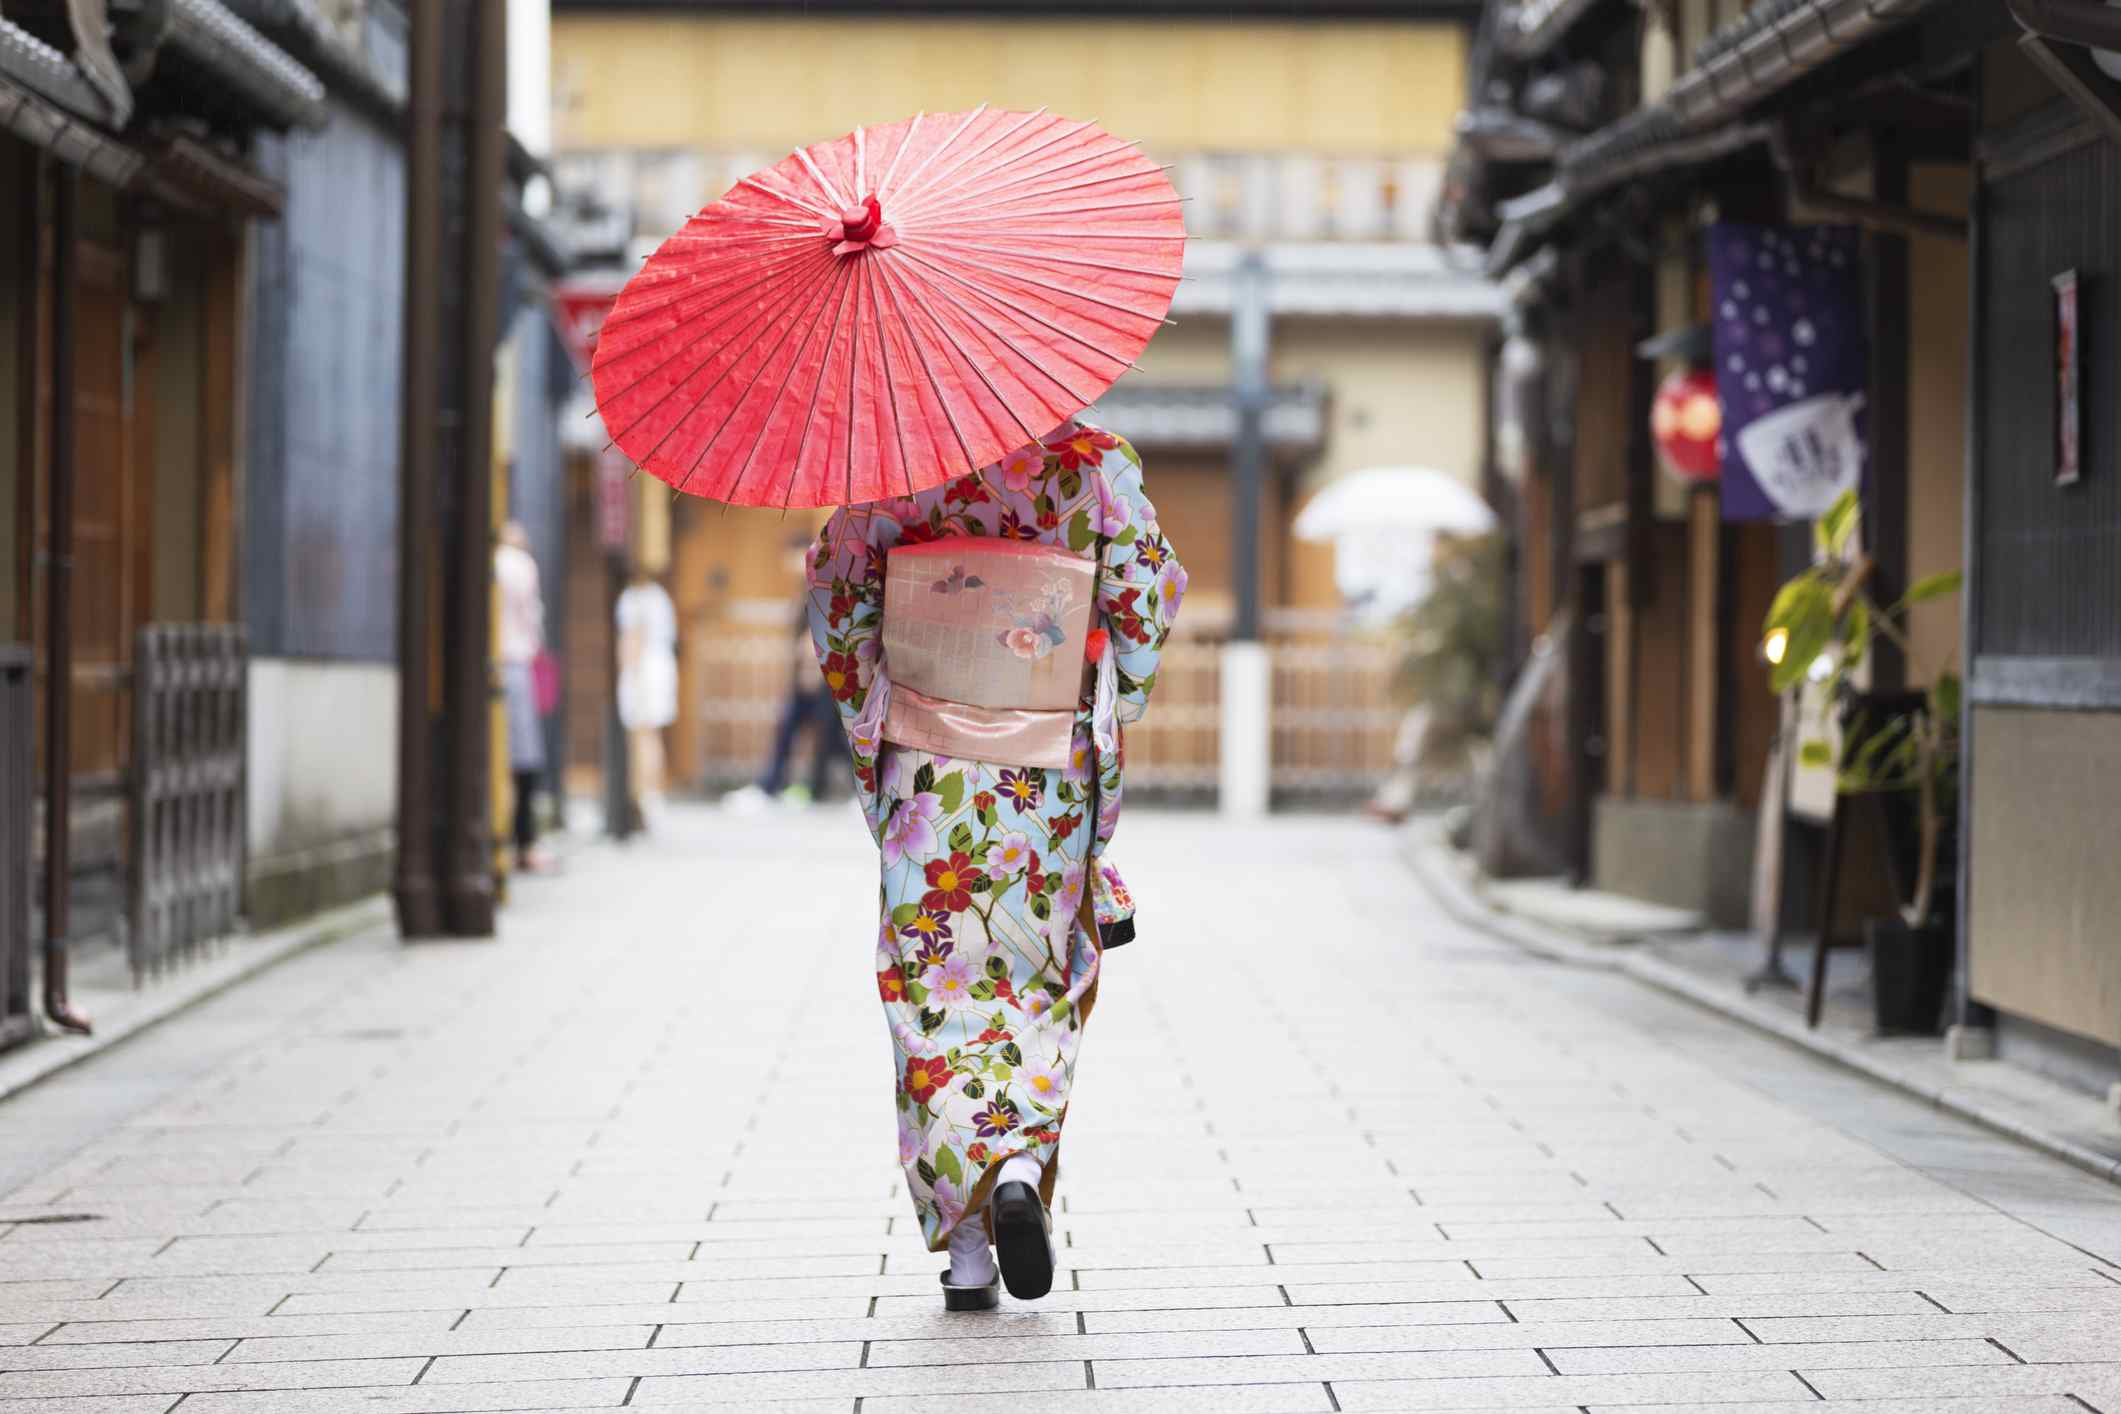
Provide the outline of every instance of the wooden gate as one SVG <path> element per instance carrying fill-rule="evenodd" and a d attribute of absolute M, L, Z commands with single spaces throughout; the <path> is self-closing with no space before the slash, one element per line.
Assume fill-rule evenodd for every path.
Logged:
<path fill-rule="evenodd" d="M 245 858 L 245 746 L 247 651 L 243 628 L 229 625 L 151 625 L 139 630 L 135 659 L 135 728 L 133 736 L 130 960 L 136 979 L 196 953 L 205 943 L 233 931 L 239 911 Z"/>
<path fill-rule="evenodd" d="M 1392 748 L 1403 712 L 1389 696 L 1396 646 L 1390 640 L 1304 631 L 1273 640 L 1272 790 L 1279 803 L 1349 803 L 1366 797 L 1392 769 Z M 760 779 L 790 679 L 792 653 L 784 606 L 775 603 L 732 615 L 687 646 L 696 716 L 678 728 L 690 734 L 701 766 L 694 784 L 714 790 Z M 1212 802 L 1219 778 L 1221 639 L 1179 628 L 1165 647 L 1152 710 L 1126 731 L 1129 793 L 1183 801 Z"/>

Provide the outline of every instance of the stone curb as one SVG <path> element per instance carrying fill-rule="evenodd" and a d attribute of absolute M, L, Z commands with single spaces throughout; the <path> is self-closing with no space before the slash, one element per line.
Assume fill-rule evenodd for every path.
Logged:
<path fill-rule="evenodd" d="M 1595 941 L 1509 914 L 1487 897 L 1475 880 L 1464 878 L 1438 826 L 1419 824 L 1402 833 L 1401 853 L 1416 877 L 1453 921 L 1491 934 L 1550 961 L 1620 973 L 1827 1060 L 2041 1152 L 2106 1181 L 2121 1184 L 2121 1161 L 2051 1132 L 2019 1116 L 1905 1073 L 1859 1047 L 1805 1027 L 1798 1019 L 1751 1007 L 1741 997 L 1655 956 L 1626 949 L 1618 940 Z"/>
<path fill-rule="evenodd" d="M 98 1021 L 94 1033 L 85 1037 L 49 1031 L 0 1057 L 0 1102 L 53 1075 L 100 1054 L 274 966 L 308 950 L 391 922 L 388 897 L 378 895 L 324 912 L 294 925 L 236 942 L 222 954 L 179 969 L 143 990 L 141 1004 L 108 1023 Z"/>

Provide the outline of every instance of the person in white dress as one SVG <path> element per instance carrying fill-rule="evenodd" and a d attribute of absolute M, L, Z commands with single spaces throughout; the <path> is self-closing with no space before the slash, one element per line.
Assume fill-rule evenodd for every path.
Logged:
<path fill-rule="evenodd" d="M 645 816 L 660 812 L 665 788 L 665 757 L 663 733 L 677 718 L 678 675 L 677 652 L 678 633 L 676 608 L 662 585 L 644 569 L 637 567 L 628 588 L 619 595 L 614 614 L 619 637 L 620 668 L 617 691 L 620 720 L 627 738 L 635 800 Z"/>
<path fill-rule="evenodd" d="M 543 725 L 536 694 L 536 661 L 545 646 L 545 615 L 539 572 L 524 525 L 512 520 L 503 527 L 494 555 L 494 572 L 499 604 L 495 657 L 501 683 L 513 795 L 513 836 L 519 869 L 534 873 L 550 868 L 553 861 L 538 844 L 535 792 L 547 765 Z"/>

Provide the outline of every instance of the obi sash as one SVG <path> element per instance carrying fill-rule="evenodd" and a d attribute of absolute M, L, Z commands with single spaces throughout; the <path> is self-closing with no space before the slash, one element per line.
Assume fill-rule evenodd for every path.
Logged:
<path fill-rule="evenodd" d="M 881 739 L 941 755 L 1010 765 L 1065 769 L 1070 763 L 1074 719 L 1086 685 L 1088 636 L 1094 618 L 1098 561 L 1050 546 L 989 537 L 957 537 L 888 551 L 882 631 L 883 662 L 861 716 Z M 1105 681 L 1113 676 L 1109 651 L 1097 668 L 1099 723 L 1107 719 Z"/>

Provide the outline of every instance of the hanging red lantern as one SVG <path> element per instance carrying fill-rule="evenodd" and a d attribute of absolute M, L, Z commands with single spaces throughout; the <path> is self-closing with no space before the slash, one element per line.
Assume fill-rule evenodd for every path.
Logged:
<path fill-rule="evenodd" d="M 1667 468 L 1681 479 L 1693 482 L 1713 482 L 1721 471 L 1718 444 L 1723 422 L 1714 376 L 1709 370 L 1697 367 L 1678 370 L 1666 377 L 1657 390 L 1651 412 L 1651 427 L 1654 443 Z"/>

